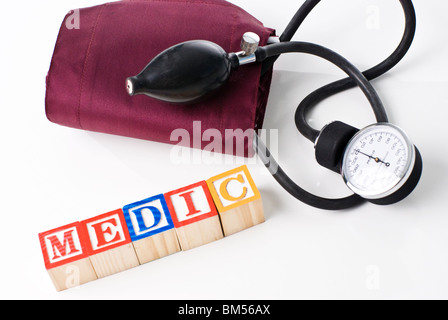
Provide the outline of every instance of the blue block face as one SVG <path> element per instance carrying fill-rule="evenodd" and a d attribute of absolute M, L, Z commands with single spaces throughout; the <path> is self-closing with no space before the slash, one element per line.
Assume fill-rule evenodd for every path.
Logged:
<path fill-rule="evenodd" d="M 139 240 L 174 228 L 174 226 L 165 200 L 163 194 L 161 194 L 150 198 L 127 205 L 123 208 L 123 211 L 132 242 L 133 241 Z"/>

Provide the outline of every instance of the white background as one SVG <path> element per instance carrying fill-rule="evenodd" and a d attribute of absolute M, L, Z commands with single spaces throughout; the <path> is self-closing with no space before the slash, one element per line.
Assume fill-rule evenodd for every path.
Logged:
<path fill-rule="evenodd" d="M 0 12 L 0 30 L 2 42 L 0 53 L 0 90 L 1 188 L 0 253 L 0 298 L 79 299 L 140 299 L 345 299 L 448 298 L 448 263 L 447 168 L 448 52 L 447 48 L 448 4 L 445 0 L 415 0 L 418 28 L 414 44 L 409 53 L 397 67 L 374 83 L 388 111 L 390 120 L 407 131 L 424 156 L 424 174 L 418 187 L 408 199 L 394 206 L 382 207 L 369 204 L 342 212 L 327 212 L 304 205 L 287 194 L 273 179 L 260 163 L 248 166 L 262 195 L 266 219 L 265 223 L 211 244 L 184 252 L 57 294 L 45 270 L 37 234 L 43 231 L 107 212 L 150 196 L 182 187 L 233 168 L 240 164 L 174 164 L 170 156 L 171 146 L 150 142 L 65 128 L 49 122 L 44 113 L 45 80 L 59 27 L 65 14 L 71 9 L 103 3 L 97 0 L 31 1 L 8 1 Z M 279 162 L 294 179 L 310 191 L 333 197 L 349 194 L 339 176 L 318 166 L 314 159 L 312 144 L 296 131 L 293 119 L 296 106 L 312 90 L 343 76 L 341 72 L 327 63 L 305 55 L 289 55 L 277 61 L 264 128 L 279 129 Z M 388 56 L 399 42 L 403 28 L 403 17 L 398 1 L 382 0 L 333 0 L 320 2 L 294 38 L 323 44 L 347 57 L 361 69 L 366 69 Z M 322 102 L 311 116 L 311 122 L 316 129 L 333 120 L 341 120 L 362 128 L 373 121 L 373 114 L 360 91 L 352 90 Z M 231 0 L 280 33 L 303 1 Z M 379 11 L 379 20 L 371 20 L 373 11 Z"/>

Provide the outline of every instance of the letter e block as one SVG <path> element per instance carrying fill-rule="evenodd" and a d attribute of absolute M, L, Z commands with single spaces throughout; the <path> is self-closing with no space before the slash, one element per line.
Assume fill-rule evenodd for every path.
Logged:
<path fill-rule="evenodd" d="M 223 238 L 222 228 L 220 222 L 218 214 L 205 181 L 202 181 L 195 184 L 176 190 L 169 192 L 164 195 L 173 221 L 182 250 L 188 250 L 213 241 L 218 240 Z"/>
<path fill-rule="evenodd" d="M 227 236 L 261 223 L 265 221 L 261 196 L 248 170 L 247 166 L 244 165 L 211 178 L 206 181 L 220 216 L 225 236 Z"/>
<path fill-rule="evenodd" d="M 139 265 L 138 259 L 131 241 L 122 210 L 120 209 L 107 213 L 82 221 L 81 223 L 85 231 L 89 237 L 87 247 L 90 259 L 98 278 L 100 278 L 122 271 L 126 270 Z"/>
<path fill-rule="evenodd" d="M 156 196 L 137 202 L 124 206 L 123 211 L 131 239 L 138 258 L 141 264 L 149 262 L 169 255 L 181 251 L 180 247 L 174 226 L 163 193 Z"/>
<path fill-rule="evenodd" d="M 61 291 L 73 287 L 98 279 L 89 259 L 86 245 L 88 240 L 86 235 L 80 226 L 79 221 L 71 224 L 38 234 L 44 259 L 45 266 L 52 280 L 57 291 Z"/>

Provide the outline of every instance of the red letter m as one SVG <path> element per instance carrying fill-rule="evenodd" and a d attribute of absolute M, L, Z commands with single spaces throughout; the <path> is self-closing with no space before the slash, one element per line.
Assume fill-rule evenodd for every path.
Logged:
<path fill-rule="evenodd" d="M 68 231 L 64 232 L 62 244 L 59 240 L 55 235 L 46 238 L 50 241 L 54 256 L 53 256 L 52 260 L 61 258 L 61 256 L 65 256 L 69 254 L 75 253 L 79 251 L 80 250 L 76 249 L 72 234 L 74 230 L 73 229 Z M 68 246 L 69 250 L 66 250 Z M 60 255 L 57 254 L 59 253 Z"/>

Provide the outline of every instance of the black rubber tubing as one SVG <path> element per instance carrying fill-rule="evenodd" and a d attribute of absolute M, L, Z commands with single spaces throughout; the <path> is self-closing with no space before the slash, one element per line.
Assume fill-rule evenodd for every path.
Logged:
<path fill-rule="evenodd" d="M 380 98 L 371 84 L 357 68 L 342 56 L 331 50 L 322 46 L 311 43 L 303 42 L 284 42 L 258 48 L 256 52 L 257 61 L 261 62 L 268 58 L 282 54 L 289 53 L 305 53 L 321 57 L 337 66 L 349 75 L 350 79 L 362 90 L 372 107 L 377 118 L 383 122 L 387 122 L 387 116 Z M 255 146 L 258 154 L 275 179 L 279 182 L 281 186 L 293 196 L 299 200 L 307 204 L 321 209 L 332 210 L 339 210 L 346 209 L 360 204 L 366 200 L 355 194 L 344 198 L 331 199 L 320 197 L 310 193 L 300 187 L 290 179 L 278 164 L 272 157 L 269 151 L 256 136 L 256 141 Z"/>
<path fill-rule="evenodd" d="M 309 111 L 318 103 L 331 96 L 354 87 L 357 85 L 349 78 L 345 78 L 322 87 L 313 92 L 304 99 L 299 105 L 295 114 L 295 124 L 300 133 L 313 142 L 314 142 L 320 132 L 310 127 L 306 119 Z M 379 64 L 362 73 L 368 80 L 372 80 L 386 73 L 401 61 L 402 59 L 408 51 L 413 41 L 416 28 L 416 14 L 411 0 L 400 0 L 405 16 L 405 30 L 401 41 L 397 48 L 389 57 Z M 385 122 L 380 119 L 376 118 L 378 122 Z"/>
<path fill-rule="evenodd" d="M 325 47 L 315 44 L 307 42 L 282 42 L 263 47 L 258 48 L 256 52 L 257 61 L 263 62 L 267 58 L 287 53 L 305 53 L 320 57 L 332 63 L 349 75 L 350 83 L 354 83 L 354 85 L 358 85 L 365 95 L 369 102 L 373 110 L 378 122 L 386 122 L 388 121 L 386 112 L 380 98 L 370 82 L 366 78 L 355 66 L 342 56 L 335 52 Z"/>
<path fill-rule="evenodd" d="M 282 34 L 279 38 L 280 42 L 285 42 L 290 41 L 308 15 L 321 0 L 307 0 L 299 9 L 289 23 Z M 279 56 L 278 54 L 277 56 L 271 57 L 267 59 L 263 62 L 262 69 L 262 75 L 270 69 L 278 58 Z"/>
<path fill-rule="evenodd" d="M 280 185 L 292 195 L 307 204 L 317 208 L 329 210 L 336 210 L 347 209 L 359 205 L 366 200 L 355 194 L 344 198 L 334 199 L 330 199 L 317 196 L 312 194 L 301 188 L 291 180 L 275 161 L 270 154 L 269 150 L 265 147 L 262 141 L 256 136 L 254 143 L 260 157 L 266 166 Z M 297 129 L 306 137 L 314 143 L 320 132 L 310 127 L 306 120 L 306 116 L 309 110 L 319 102 L 330 96 L 354 87 L 357 83 L 350 77 L 329 84 L 315 91 L 305 98 L 296 110 L 295 119 Z M 363 73 L 364 77 L 368 80 L 375 79 L 388 71 L 392 68 L 405 56 L 411 45 L 415 34 L 416 24 L 416 17 L 414 8 L 411 0 L 399 0 L 403 8 L 405 17 L 405 30 L 401 41 L 397 48 L 387 59 Z M 310 12 L 321 0 L 307 0 L 297 12 L 289 24 L 280 38 L 280 42 L 290 41 L 302 23 Z M 262 70 L 263 74 L 272 67 L 279 55 L 264 59 Z M 387 116 L 381 112 L 376 112 L 376 117 L 378 122 L 387 121 Z"/>
<path fill-rule="evenodd" d="M 257 150 L 258 155 L 275 180 L 291 195 L 302 202 L 313 207 L 326 210 L 341 210 L 351 208 L 359 205 L 365 202 L 366 200 L 355 194 L 344 198 L 332 199 L 321 197 L 310 193 L 299 186 L 285 173 L 272 156 L 260 138 L 255 133 L 254 142 L 254 149 Z"/>
<path fill-rule="evenodd" d="M 318 89 L 307 96 L 299 105 L 295 114 L 295 123 L 297 128 L 301 134 L 314 143 L 320 131 L 311 128 L 306 120 L 308 112 L 316 105 L 320 102 L 331 96 L 357 86 L 350 78 L 345 78 L 327 85 Z M 404 32 L 400 43 L 391 55 L 383 61 L 375 66 L 363 72 L 364 76 L 370 81 L 386 73 L 399 63 L 408 51 L 414 39 L 416 28 L 416 16 L 414 7 L 411 0 L 399 0 L 404 12 L 405 24 Z M 280 37 L 280 42 L 285 42 L 290 41 L 308 15 L 321 0 L 307 0 L 299 9 Z M 270 69 L 279 56 L 279 55 L 267 59 L 263 64 L 262 71 L 263 74 Z"/>

